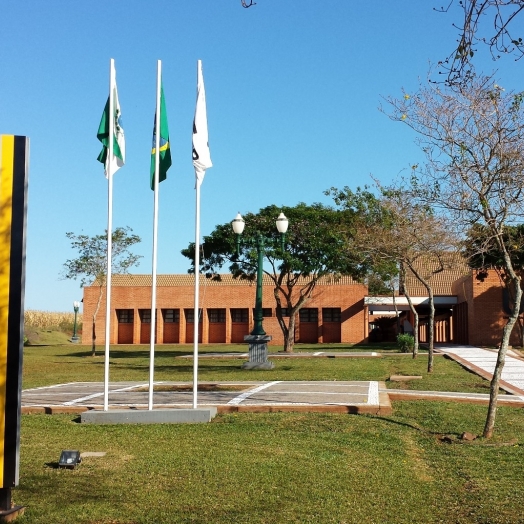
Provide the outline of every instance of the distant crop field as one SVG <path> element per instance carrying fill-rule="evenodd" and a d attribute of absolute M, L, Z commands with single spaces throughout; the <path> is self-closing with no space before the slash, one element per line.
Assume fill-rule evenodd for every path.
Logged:
<path fill-rule="evenodd" d="M 74 312 L 55 312 L 35 310 L 26 310 L 24 313 L 24 320 L 25 326 L 40 329 L 47 329 L 70 330 L 74 323 Z M 77 319 L 77 325 L 81 327 L 82 321 L 82 314 L 78 312 Z"/>

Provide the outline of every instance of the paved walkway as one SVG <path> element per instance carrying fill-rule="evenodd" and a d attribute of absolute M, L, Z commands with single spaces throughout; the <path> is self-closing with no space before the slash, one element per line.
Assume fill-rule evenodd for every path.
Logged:
<path fill-rule="evenodd" d="M 386 415 L 391 413 L 391 406 L 384 382 L 372 381 L 270 381 L 266 382 L 236 382 L 219 383 L 199 382 L 198 406 L 216 406 L 219 412 L 258 411 L 289 411 L 363 413 Z M 88 409 L 99 409 L 103 406 L 104 396 L 104 383 L 67 383 L 22 391 L 22 413 L 44 412 L 49 413 L 79 413 Z M 108 401 L 110 408 L 121 408 L 125 407 L 143 409 L 148 407 L 148 383 L 126 382 L 127 383 L 110 383 Z M 154 408 L 187 408 L 192 406 L 193 399 L 192 384 L 178 382 L 154 382 Z"/>
<path fill-rule="evenodd" d="M 219 412 L 252 411 L 308 411 L 387 414 L 391 413 L 391 400 L 412 400 L 419 399 L 481 403 L 486 404 L 490 397 L 486 394 L 403 390 L 387 389 L 385 382 L 373 381 L 245 381 L 241 382 L 215 383 L 199 382 L 198 406 L 216 406 Z M 67 413 L 79 413 L 88 409 L 100 409 L 103 405 L 103 383 L 84 382 L 29 389 L 22 392 L 22 412 Z M 436 351 L 443 353 L 487 380 L 491 380 L 497 357 L 497 351 L 467 346 L 438 345 Z M 499 403 L 524 407 L 524 359 L 514 352 L 509 352 L 502 375 L 501 388 L 511 394 L 499 396 Z M 112 409 L 126 407 L 142 409 L 148 407 L 148 384 L 141 382 L 110 383 L 109 390 L 109 404 Z M 192 384 L 178 382 L 155 382 L 154 406 L 165 408 L 191 407 L 193 400 Z M 309 356 L 322 357 L 332 357 L 331 353 L 318 352 Z"/>
<path fill-rule="evenodd" d="M 493 375 L 497 358 L 497 350 L 483 349 L 471 346 L 449 345 L 444 345 L 438 344 L 436 349 L 458 362 L 468 369 L 488 380 L 491 380 Z M 524 394 L 524 360 L 513 351 L 509 351 L 506 357 L 501 379 L 501 388 L 509 393 L 520 396 Z"/>

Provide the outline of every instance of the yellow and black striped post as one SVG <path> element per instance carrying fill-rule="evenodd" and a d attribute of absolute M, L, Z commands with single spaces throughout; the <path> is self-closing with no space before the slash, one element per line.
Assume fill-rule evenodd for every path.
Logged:
<path fill-rule="evenodd" d="M 23 136 L 1 135 L 0 140 L 0 513 L 10 512 L 16 508 L 11 508 L 11 488 L 19 484 L 19 457 L 23 338 L 23 320 L 24 302 L 27 189 L 29 154 L 29 139 Z"/>

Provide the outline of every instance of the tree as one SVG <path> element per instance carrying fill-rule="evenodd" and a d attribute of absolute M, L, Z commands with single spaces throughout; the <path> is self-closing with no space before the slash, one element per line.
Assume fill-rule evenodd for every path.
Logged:
<path fill-rule="evenodd" d="M 521 26 L 517 28 L 517 33 L 514 32 L 516 21 L 524 10 L 524 0 L 447 0 L 447 5 L 433 8 L 436 12 L 447 13 L 454 4 L 458 4 L 463 16 L 462 22 L 452 24 L 459 32 L 457 44 L 447 58 L 439 62 L 439 66 L 443 69 L 446 76 L 446 84 L 451 85 L 469 81 L 473 73 L 472 64 L 478 45 L 487 45 L 494 60 L 498 60 L 504 54 L 513 54 L 519 61 L 524 55 L 524 43 Z M 245 9 L 257 4 L 253 0 L 241 0 L 241 4 Z M 486 32 L 486 25 L 491 26 Z"/>
<path fill-rule="evenodd" d="M 479 44 L 488 46 L 494 60 L 500 59 L 501 54 L 514 54 L 519 61 L 524 55 L 524 42 L 522 36 L 513 32 L 515 28 L 515 21 L 524 9 L 524 0 L 459 0 L 458 3 L 463 12 L 463 19 L 461 24 L 453 24 L 459 31 L 459 37 L 457 46 L 448 57 L 440 63 L 447 74 L 447 81 L 450 85 L 469 81 L 473 74 L 472 63 Z M 450 0 L 447 6 L 436 10 L 446 13 L 456 1 Z M 484 23 L 491 23 L 492 30 L 485 36 Z"/>
<path fill-rule="evenodd" d="M 277 319 L 284 336 L 284 351 L 292 353 L 294 344 L 294 332 L 296 315 L 312 295 L 318 280 L 327 274 L 342 275 L 350 275 L 356 278 L 363 276 L 365 271 L 359 256 L 344 246 L 346 236 L 342 229 L 352 222 L 347 217 L 347 212 L 338 211 L 320 204 L 308 205 L 301 203 L 294 207 L 278 207 L 273 205 L 263 208 L 257 213 L 246 213 L 244 217 L 246 225 L 244 238 L 260 233 L 267 238 L 265 254 L 268 265 L 263 272 L 273 280 Z M 202 247 L 201 268 L 208 278 L 220 279 L 219 270 L 227 263 L 234 278 L 253 280 L 256 278 L 257 262 L 256 248 L 245 243 L 241 244 L 240 257 L 236 256 L 235 238 L 230 223 L 215 226 L 214 231 L 203 239 Z M 275 220 L 281 210 L 289 220 L 289 227 L 286 237 L 286 246 L 283 252 L 279 244 L 279 237 L 275 225 Z M 194 272 L 194 252 L 195 246 L 192 242 L 186 249 L 182 250 L 182 254 L 191 260 L 193 266 L 190 272 Z M 289 317 L 283 317 L 282 312 L 283 307 L 287 309 Z"/>
<path fill-rule="evenodd" d="M 522 221 L 524 189 L 524 93 L 507 93 L 488 76 L 472 77 L 471 83 L 453 86 L 446 89 L 431 84 L 423 86 L 413 97 L 406 93 L 401 99 L 388 98 L 392 108 L 391 118 L 407 124 L 417 132 L 419 144 L 426 157 L 427 162 L 423 170 L 415 169 L 412 178 L 413 189 L 420 198 L 444 212 L 465 234 L 475 223 L 485 228 L 489 237 L 498 250 L 507 281 L 515 291 L 515 307 L 504 326 L 501 343 L 490 389 L 490 401 L 483 435 L 491 438 L 494 429 L 499 385 L 511 332 L 517 320 L 522 294 L 519 275 L 514 266 L 505 234 L 506 226 Z"/>
<path fill-rule="evenodd" d="M 67 279 L 80 279 L 80 287 L 96 283 L 99 287 L 99 294 L 92 320 L 92 357 L 96 356 L 96 319 L 100 306 L 107 275 L 107 232 L 102 235 L 89 236 L 81 234 L 77 235 L 67 231 L 66 236 L 71 242 L 71 248 L 77 252 L 78 257 L 65 261 L 63 277 Z M 119 227 L 114 230 L 112 234 L 112 273 L 117 274 L 127 273 L 130 268 L 137 265 L 141 256 L 133 254 L 128 249 L 141 241 L 139 236 L 132 234 L 132 229 L 128 227 Z"/>
<path fill-rule="evenodd" d="M 342 190 L 330 189 L 337 205 L 357 211 L 357 218 L 354 225 L 353 240 L 354 247 L 367 256 L 372 267 L 381 267 L 395 265 L 401 277 L 401 282 L 405 284 L 407 271 L 411 272 L 424 286 L 428 294 L 430 309 L 429 334 L 428 372 L 433 372 L 434 330 L 434 304 L 433 277 L 450 266 L 450 253 L 456 250 L 457 240 L 444 217 L 436 215 L 428 206 L 418 202 L 407 189 L 383 188 L 378 183 L 379 197 L 372 193 L 368 189 L 353 191 L 346 187 Z M 406 297 L 415 320 L 414 332 L 415 340 L 413 355 L 414 359 L 418 351 L 418 314 L 413 304 L 407 287 L 403 284 L 402 292 Z"/>

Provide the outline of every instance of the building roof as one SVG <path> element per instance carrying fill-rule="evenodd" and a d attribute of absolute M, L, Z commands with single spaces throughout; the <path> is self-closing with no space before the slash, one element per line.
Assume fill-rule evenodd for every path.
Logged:
<path fill-rule="evenodd" d="M 113 287 L 150 287 L 152 284 L 152 275 L 138 274 L 113 274 L 111 281 Z M 193 274 L 167 274 L 162 275 L 157 275 L 157 286 L 161 287 L 194 286 L 195 278 Z M 251 281 L 243 279 L 235 278 L 230 274 L 221 274 L 221 281 L 214 280 L 201 275 L 200 280 L 200 286 L 247 286 L 256 284 L 255 280 Z M 319 279 L 317 285 L 357 285 L 360 283 L 348 276 L 327 275 Z M 263 285 L 271 286 L 274 283 L 268 275 L 263 275 Z M 305 284 L 311 280 L 311 278 L 300 278 L 298 284 Z M 98 285 L 96 281 L 91 285 Z"/>
<path fill-rule="evenodd" d="M 444 266 L 444 270 L 438 273 L 432 275 L 432 271 L 436 270 L 440 266 L 434 257 L 420 257 L 414 265 L 416 270 L 425 278 L 427 278 L 431 284 L 435 295 L 452 295 L 452 283 L 464 276 L 470 273 L 471 269 L 467 265 L 463 257 L 456 253 L 451 253 L 443 255 Z M 407 268 L 404 286 L 408 291 L 410 296 L 428 296 L 427 291 L 423 284 L 416 278 L 411 270 Z"/>

